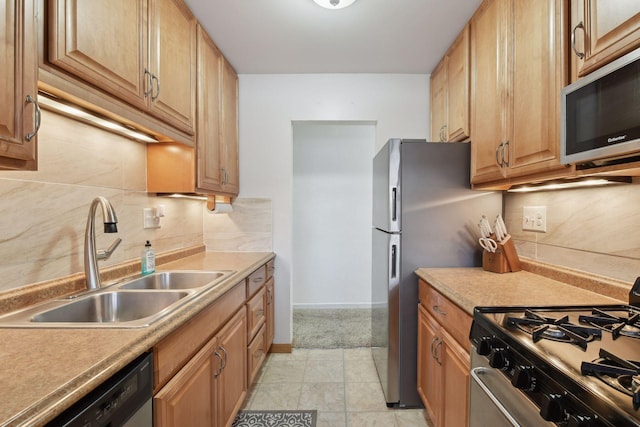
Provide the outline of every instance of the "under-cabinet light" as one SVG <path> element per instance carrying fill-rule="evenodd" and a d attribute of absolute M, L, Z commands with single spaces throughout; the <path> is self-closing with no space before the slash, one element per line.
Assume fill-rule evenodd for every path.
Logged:
<path fill-rule="evenodd" d="M 631 177 L 600 177 L 598 178 L 581 178 L 569 180 L 552 181 L 534 184 L 526 184 L 515 186 L 508 190 L 508 192 L 523 192 L 546 191 L 581 188 L 595 187 L 616 184 L 631 183 Z"/>
<path fill-rule="evenodd" d="M 107 130 L 132 139 L 143 142 L 152 143 L 156 143 L 159 141 L 146 134 L 127 127 L 88 111 L 80 107 L 66 103 L 59 99 L 55 99 L 39 92 L 38 100 L 39 104 L 44 107 L 51 110 L 94 125 Z"/>

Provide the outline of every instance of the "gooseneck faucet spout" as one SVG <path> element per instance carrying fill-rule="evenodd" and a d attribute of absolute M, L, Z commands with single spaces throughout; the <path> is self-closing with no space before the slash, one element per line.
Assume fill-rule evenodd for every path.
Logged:
<path fill-rule="evenodd" d="M 107 260 L 120 243 L 121 239 L 117 238 L 111 246 L 106 250 L 96 250 L 95 235 L 95 217 L 97 206 L 100 205 L 102 209 L 104 226 L 104 233 L 117 233 L 117 218 L 114 210 L 110 202 L 105 197 L 96 197 L 90 205 L 85 234 L 84 255 L 84 265 L 87 287 L 89 290 L 100 289 L 101 283 L 97 260 Z"/>

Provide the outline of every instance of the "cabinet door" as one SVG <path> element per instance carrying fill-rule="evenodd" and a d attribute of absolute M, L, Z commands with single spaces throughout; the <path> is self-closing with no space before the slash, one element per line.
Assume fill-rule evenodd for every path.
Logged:
<path fill-rule="evenodd" d="M 218 339 L 218 352 L 223 356 L 223 368 L 221 373 L 217 378 L 217 387 L 218 396 L 217 415 L 218 427 L 230 426 L 236 414 L 239 410 L 244 400 L 247 390 L 247 328 L 246 311 L 241 308 L 217 335 Z"/>
<path fill-rule="evenodd" d="M 471 18 L 470 29 L 471 64 L 471 183 L 485 182 L 504 178 L 503 169 L 498 165 L 497 158 L 501 157 L 501 151 L 507 142 L 505 134 L 507 119 L 507 106 L 506 91 L 508 87 L 508 62 L 506 45 L 508 30 L 508 0 L 485 1 Z"/>
<path fill-rule="evenodd" d="M 154 78 L 151 84 L 151 99 L 150 110 L 152 114 L 190 135 L 194 135 L 194 129 L 196 94 L 196 21 L 187 7 L 181 0 L 149 0 L 150 45 L 148 70 L 153 74 Z"/>
<path fill-rule="evenodd" d="M 430 79 L 430 102 L 431 124 L 431 141 L 436 142 L 443 142 L 447 140 L 446 133 L 447 99 L 447 78 L 446 69 L 447 57 L 445 57 L 432 72 Z"/>
<path fill-rule="evenodd" d="M 439 359 L 442 363 L 443 379 L 443 426 L 448 427 L 468 426 L 469 383 L 470 357 L 468 353 L 445 331 L 441 328 L 440 333 L 443 343 L 439 349 L 438 353 Z"/>
<path fill-rule="evenodd" d="M 441 368 L 434 356 L 434 354 L 440 342 L 438 336 L 439 328 L 436 323 L 427 312 L 422 305 L 419 305 L 418 328 L 418 366 L 417 370 L 418 380 L 418 392 L 424 405 L 428 415 L 437 427 L 441 425 L 441 408 L 443 400 L 442 391 Z"/>
<path fill-rule="evenodd" d="M 510 9 L 512 14 L 511 41 L 509 53 L 512 79 L 510 94 L 511 114 L 507 129 L 509 137 L 509 161 L 508 176 L 514 176 L 560 168 L 559 154 L 560 136 L 560 111 L 559 94 L 567 79 L 567 58 L 563 35 L 566 34 L 565 18 L 567 14 L 566 2 L 551 0 L 540 0 L 532 2 L 510 1 Z"/>
<path fill-rule="evenodd" d="M 8 0 L 0 4 L 0 21 L 3 25 L 2 38 L 0 45 L 0 59 L 2 63 L 2 71 L 0 77 L 0 111 L 0 169 L 13 169 L 36 170 L 36 124 L 33 118 L 37 91 L 37 57 L 34 0 Z M 27 97 L 33 100 L 28 102 Z"/>
<path fill-rule="evenodd" d="M 221 358 L 216 352 L 218 345 L 217 339 L 213 338 L 154 396 L 154 425 L 158 427 L 189 426 L 211 427 L 216 425 L 215 413 L 217 394 L 214 378 L 216 374 L 220 372 Z"/>
<path fill-rule="evenodd" d="M 449 50 L 447 64 L 447 110 L 446 133 L 448 141 L 463 141 L 469 137 L 469 37 L 469 28 L 467 24 Z"/>
<path fill-rule="evenodd" d="M 146 64 L 147 40 L 147 0 L 142 0 L 49 0 L 49 62 L 95 86 L 141 109 L 146 109 L 145 86 L 143 70 Z"/>
<path fill-rule="evenodd" d="M 221 164 L 222 168 L 222 192 L 236 196 L 239 191 L 238 138 L 238 78 L 237 74 L 231 65 L 224 59 L 222 70 L 222 117 L 221 121 L 222 131 L 222 152 L 221 156 L 222 160 Z"/>
<path fill-rule="evenodd" d="M 576 49 L 585 54 L 582 63 L 578 63 L 579 68 L 577 74 L 583 76 L 640 46 L 640 2 L 636 0 L 618 0 L 614 1 L 592 0 L 576 0 L 582 3 L 579 7 L 583 16 L 575 15 L 572 22 L 572 29 L 582 21 L 584 29 L 576 29 L 576 38 L 581 36 L 581 40 L 576 40 Z"/>
<path fill-rule="evenodd" d="M 275 306 L 274 301 L 275 291 L 274 278 L 272 277 L 266 282 L 266 292 L 265 296 L 266 302 L 266 332 L 265 353 L 269 353 L 268 352 L 273 342 L 275 333 Z"/>
<path fill-rule="evenodd" d="M 222 70 L 223 56 L 202 28 L 198 25 L 197 54 L 198 74 L 197 143 L 197 184 L 198 188 L 210 190 L 219 190 L 221 185 L 221 123 L 221 100 Z"/>

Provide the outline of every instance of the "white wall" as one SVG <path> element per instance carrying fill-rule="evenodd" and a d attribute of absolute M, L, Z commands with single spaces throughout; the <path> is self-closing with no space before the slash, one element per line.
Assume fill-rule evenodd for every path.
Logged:
<path fill-rule="evenodd" d="M 372 162 L 375 144 L 375 125 L 349 122 L 295 122 L 293 126 L 293 215 L 292 290 L 293 306 L 307 308 L 370 307 L 371 297 L 371 266 Z"/>
<path fill-rule="evenodd" d="M 426 138 L 428 133 L 428 106 L 429 92 L 428 75 L 345 74 L 306 74 L 302 75 L 240 75 L 239 110 L 240 134 L 240 165 L 241 197 L 271 198 L 273 213 L 273 249 L 276 254 L 275 274 L 276 286 L 276 343 L 291 343 L 292 267 L 292 121 L 368 121 L 376 123 L 376 152 L 390 137 L 417 138 Z"/>

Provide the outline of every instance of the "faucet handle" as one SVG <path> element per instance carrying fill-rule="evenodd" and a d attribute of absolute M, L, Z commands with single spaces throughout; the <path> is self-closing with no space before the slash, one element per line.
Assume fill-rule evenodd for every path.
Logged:
<path fill-rule="evenodd" d="M 121 238 L 117 238 L 110 247 L 106 250 L 98 250 L 96 251 L 97 259 L 100 260 L 104 260 L 108 259 L 115 250 L 118 247 L 122 240 Z"/>

